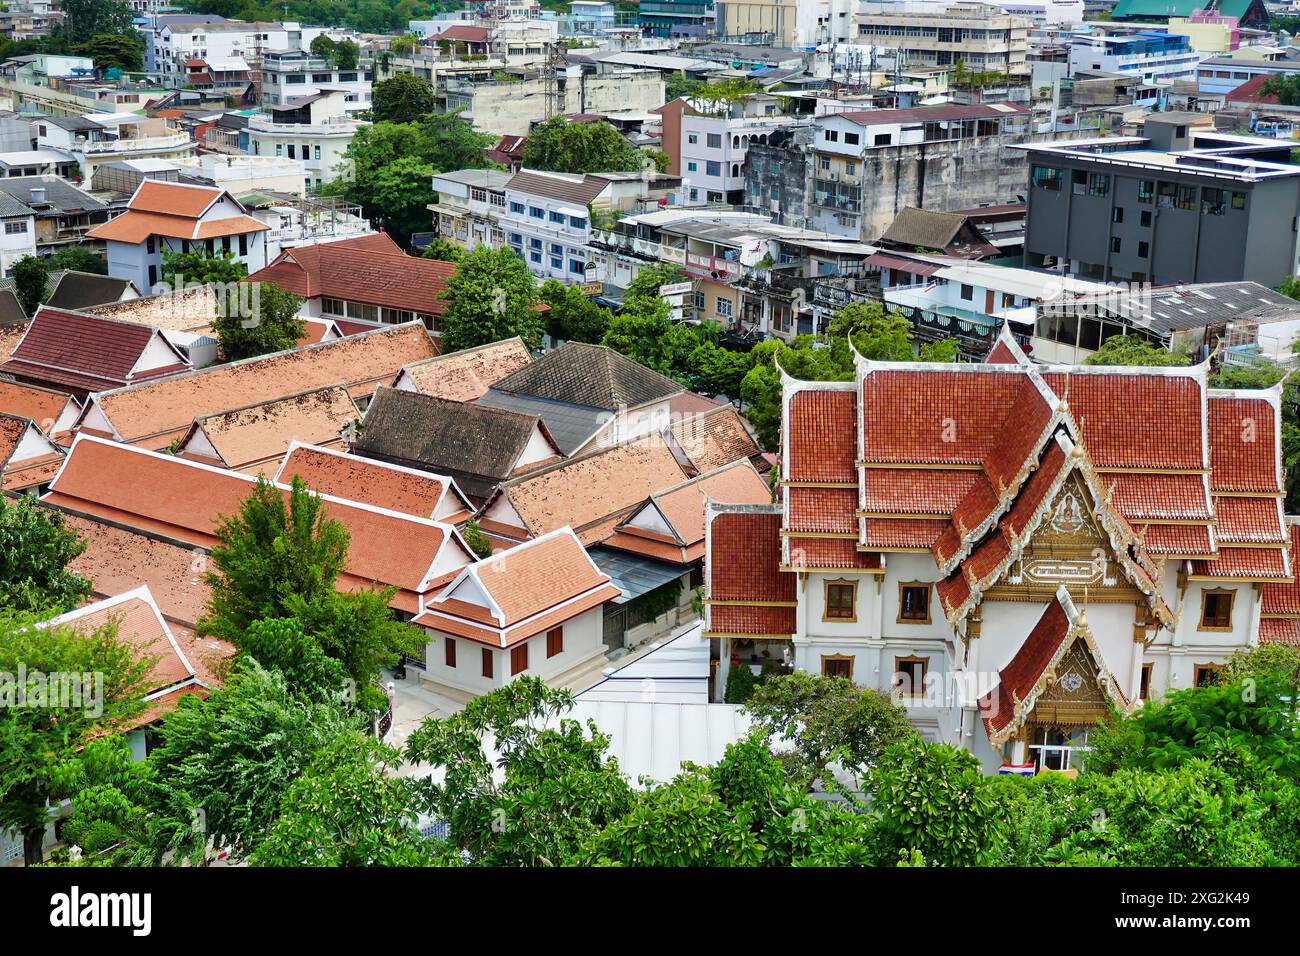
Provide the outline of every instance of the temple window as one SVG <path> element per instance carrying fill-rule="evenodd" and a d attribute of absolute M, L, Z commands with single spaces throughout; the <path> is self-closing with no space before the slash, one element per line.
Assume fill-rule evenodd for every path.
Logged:
<path fill-rule="evenodd" d="M 1201 617 L 1199 630 L 1226 631 L 1231 630 L 1231 619 L 1235 594 L 1234 590 L 1206 590 L 1202 595 Z"/>
<path fill-rule="evenodd" d="M 923 695 L 925 686 L 925 681 L 928 671 L 928 659 L 921 657 L 900 657 L 895 659 L 895 668 L 894 687 L 897 693 L 906 697 L 919 697 Z"/>
<path fill-rule="evenodd" d="M 823 619 L 829 621 L 851 622 L 856 620 L 856 585 L 853 581 L 826 581 L 825 586 L 825 609 Z"/>
<path fill-rule="evenodd" d="M 926 583 L 912 582 L 914 583 L 900 583 L 898 623 L 904 623 L 927 624 L 931 623 L 930 606 L 930 585 Z"/>
<path fill-rule="evenodd" d="M 822 663 L 822 677 L 838 677 L 852 680 L 854 657 L 840 655 L 823 655 L 821 659 Z"/>

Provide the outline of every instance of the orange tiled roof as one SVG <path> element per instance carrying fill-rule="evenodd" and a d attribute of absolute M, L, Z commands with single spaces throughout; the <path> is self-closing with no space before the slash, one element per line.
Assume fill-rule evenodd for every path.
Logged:
<path fill-rule="evenodd" d="M 1260 621 L 1259 634 L 1261 644 L 1280 644 L 1300 646 L 1300 619 L 1292 618 L 1267 618 Z"/>
<path fill-rule="evenodd" d="M 796 575 L 781 571 L 780 505 L 714 505 L 707 516 L 706 609 L 705 633 L 709 636 L 746 635 L 777 637 L 791 637 L 796 631 Z"/>
<path fill-rule="evenodd" d="M 532 361 L 532 356 L 522 339 L 518 337 L 443 355 L 406 366 L 401 376 L 418 392 L 460 402 L 471 402 L 486 393 L 492 384 L 517 371 Z"/>
<path fill-rule="evenodd" d="M 737 411 L 731 405 L 723 405 L 698 414 L 676 420 L 671 429 L 674 440 L 695 469 L 703 474 L 739 460 L 761 461 L 761 450 L 747 430 Z"/>
<path fill-rule="evenodd" d="M 253 489 L 255 481 L 249 476 L 82 435 L 74 444 L 66 464 L 41 501 L 207 550 L 216 543 L 215 531 L 222 517 L 234 515 Z M 447 575 L 433 573 L 438 561 L 465 564 L 471 559 L 448 526 L 347 500 L 326 497 L 326 514 L 342 523 L 350 535 L 347 567 L 339 582 L 341 589 L 356 590 L 376 583 L 398 587 L 393 607 L 413 611 L 420 595 L 441 584 Z M 288 495 L 288 488 L 279 484 L 280 493 Z"/>
<path fill-rule="evenodd" d="M 770 502 L 770 493 L 767 484 L 746 459 L 729 464 L 653 495 L 636 511 L 619 523 L 617 532 L 604 541 L 606 545 L 684 564 L 700 559 L 704 552 L 706 501 L 733 504 Z M 672 532 L 668 536 L 651 529 L 659 521 L 645 521 L 638 524 L 638 519 L 656 517 Z"/>
<path fill-rule="evenodd" d="M 435 346 L 421 323 L 411 322 L 337 340 L 217 366 L 99 393 L 83 416 L 79 427 L 107 431 L 87 418 L 103 416 L 119 440 L 163 449 L 186 432 L 194 419 L 291 394 L 344 382 L 353 398 L 369 396 L 379 385 L 389 383 L 403 365 L 438 354 Z"/>
<path fill-rule="evenodd" d="M 185 240 L 198 240 L 265 231 L 269 229 L 267 225 L 246 215 L 241 215 L 205 222 L 179 216 L 128 210 L 115 218 L 92 228 L 86 235 L 90 239 L 137 244 L 145 242 L 150 236 L 162 236 Z"/>
<path fill-rule="evenodd" d="M 363 502 L 398 512 L 455 524 L 468 519 L 473 510 L 450 478 L 354 455 L 341 450 L 329 449 L 293 442 L 275 476 L 276 481 L 287 484 L 296 476 L 302 478 L 309 488 L 317 492 Z"/>
<path fill-rule="evenodd" d="M 1191 578 L 1260 581 L 1289 581 L 1293 579 L 1288 551 L 1280 548 L 1239 548 L 1225 547 L 1219 549 L 1216 559 L 1193 561 L 1191 565 Z"/>
<path fill-rule="evenodd" d="M 786 430 L 785 441 L 789 447 L 787 473 L 782 476 L 791 481 L 856 482 L 854 434 L 857 416 L 854 391 L 846 389 L 817 388 L 797 391 L 789 399 L 789 426 Z"/>
<path fill-rule="evenodd" d="M 41 387 L 0 380 L 0 412 L 32 420 L 49 434 L 65 415 L 78 407 L 75 399 L 70 394 Z"/>
<path fill-rule="evenodd" d="M 248 277 L 247 282 L 268 282 L 303 298 L 328 297 L 427 314 L 440 314 L 445 306 L 443 295 L 456 268 L 454 263 L 406 255 L 402 252 L 383 251 L 368 236 L 361 239 L 312 244 L 285 250 L 270 264 Z"/>
<path fill-rule="evenodd" d="M 493 516 L 495 500 L 503 499 L 518 516 L 530 534 L 537 536 L 568 524 L 588 544 L 607 536 L 621 517 L 653 494 L 679 484 L 685 476 L 671 451 L 661 436 L 653 435 L 566 461 L 503 483 L 494 500 L 484 507 L 484 515 Z"/>
<path fill-rule="evenodd" d="M 435 630 L 444 630 L 507 647 L 621 594 L 592 561 L 571 528 L 561 528 L 466 567 L 440 594 L 425 603 L 424 611 L 415 622 Z"/>
<path fill-rule="evenodd" d="M 1262 586 L 1261 613 L 1266 617 L 1274 615 L 1292 616 L 1300 618 L 1300 575 L 1296 575 L 1296 580 L 1288 583 L 1267 583 Z M 1293 522 L 1287 528 L 1293 572 L 1296 569 L 1297 555 L 1300 555 L 1300 523 Z"/>
<path fill-rule="evenodd" d="M 1275 544 L 1284 545 L 1289 541 L 1283 525 L 1282 501 L 1275 497 L 1246 497 L 1224 496 L 1215 498 L 1216 519 L 1214 526 L 1216 536 L 1221 545 L 1242 544 Z"/>
<path fill-rule="evenodd" d="M 216 462 L 223 467 L 257 473 L 273 473 L 293 441 L 322 445 L 341 443 L 343 432 L 350 423 L 359 420 L 361 416 L 344 386 L 340 384 L 197 418 L 181 444 L 180 455 L 198 460 L 211 460 L 215 451 Z"/>
<path fill-rule="evenodd" d="M 1274 396 L 1243 397 L 1241 392 L 1219 393 L 1211 391 L 1207 403 L 1207 412 L 1212 491 L 1217 492 L 1279 493 L 1282 489 L 1274 438 L 1278 417 Z"/>
<path fill-rule="evenodd" d="M 789 487 L 784 490 L 784 498 L 787 508 L 786 530 L 796 532 L 855 533 L 859 530 L 855 515 L 858 497 L 857 490 L 851 488 Z"/>

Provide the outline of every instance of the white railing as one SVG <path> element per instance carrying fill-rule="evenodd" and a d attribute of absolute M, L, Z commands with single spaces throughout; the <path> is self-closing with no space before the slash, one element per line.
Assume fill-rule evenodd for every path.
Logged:
<path fill-rule="evenodd" d="M 170 135 L 105 141 L 88 141 L 84 143 L 77 143 L 74 149 L 87 153 L 126 152 L 163 149 L 183 146 L 192 144 L 190 137 L 182 132 Z"/>

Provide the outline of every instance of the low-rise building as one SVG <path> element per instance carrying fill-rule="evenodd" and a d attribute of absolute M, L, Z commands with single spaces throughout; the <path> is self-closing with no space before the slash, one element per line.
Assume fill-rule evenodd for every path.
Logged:
<path fill-rule="evenodd" d="M 492 169 L 478 170 L 463 170 L 437 174 L 433 178 L 434 202 L 428 207 L 433 215 L 433 231 L 436 236 L 470 250 L 480 245 L 498 249 L 505 244 L 504 232 L 499 224 L 506 207 L 506 186 L 512 177 L 511 173 Z"/>
<path fill-rule="evenodd" d="M 106 222 L 117 211 L 99 198 L 56 175 L 41 175 L 0 178 L 0 192 L 31 210 L 33 225 L 28 237 L 35 241 L 35 254 L 46 258 L 66 247 L 81 244 L 91 229 Z M 86 243 L 93 250 L 102 249 L 103 243 L 91 240 Z M 25 240 L 20 243 L 26 248 Z"/>
<path fill-rule="evenodd" d="M 1010 77 L 1029 75 L 1026 57 L 1032 23 L 1028 18 L 1007 14 L 996 4 L 977 2 L 950 2 L 943 0 L 902 0 L 890 3 L 863 3 L 857 12 L 857 36 L 860 41 L 891 53 L 900 66 L 952 66 L 960 62 L 970 71 L 1000 73 Z"/>
<path fill-rule="evenodd" d="M 109 275 L 131 280 L 141 291 L 152 291 L 162 276 L 164 251 L 179 253 L 202 249 L 210 255 L 229 254 L 252 273 L 266 265 L 266 224 L 248 215 L 245 207 L 226 190 L 201 186 L 147 179 L 142 181 L 121 215 L 88 231 L 86 238 L 106 243 Z"/>
<path fill-rule="evenodd" d="M 300 49 L 268 51 L 261 58 L 261 105 L 265 108 L 281 107 L 321 92 L 340 91 L 344 93 L 345 113 L 355 113 L 369 110 L 371 106 L 371 89 L 374 78 L 373 65 L 367 60 L 345 69 L 330 61 L 312 56 L 305 47 Z"/>
<path fill-rule="evenodd" d="M 250 118 L 246 129 L 249 147 L 253 155 L 282 157 L 301 160 L 309 192 L 316 191 L 342 174 L 340 167 L 353 137 L 364 123 L 349 116 L 347 96 L 343 91 L 327 90 L 271 108 L 267 117 L 258 116 Z"/>
<path fill-rule="evenodd" d="M 1172 81 L 1195 78 L 1202 55 L 1191 47 L 1188 37 L 1181 34 L 1148 31 L 1135 33 L 1112 33 L 1096 32 L 1072 37 L 1070 51 L 1070 68 L 1072 73 L 1086 70 L 1101 71 L 1139 78 L 1146 84 L 1161 80 Z"/>

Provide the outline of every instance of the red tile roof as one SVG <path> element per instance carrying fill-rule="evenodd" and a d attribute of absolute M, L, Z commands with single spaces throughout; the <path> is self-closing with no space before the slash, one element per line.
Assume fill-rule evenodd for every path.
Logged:
<path fill-rule="evenodd" d="M 1216 492 L 1241 492 L 1276 493 L 1283 491 L 1274 436 L 1279 416 L 1275 396 L 1243 397 L 1241 392 L 1224 393 L 1211 391 L 1207 403 L 1208 435 L 1211 470 L 1211 489 Z"/>
<path fill-rule="evenodd" d="M 441 355 L 405 367 L 398 379 L 404 388 L 408 384 L 421 393 L 460 402 L 470 402 L 484 395 L 494 383 L 503 379 L 532 362 L 532 355 L 522 339 L 516 337 L 505 340 Z"/>
<path fill-rule="evenodd" d="M 163 449 L 182 436 L 196 418 L 344 381 L 354 399 L 370 396 L 379 385 L 391 382 L 403 365 L 438 354 L 435 344 L 421 324 L 410 322 L 340 339 L 207 368 L 96 394 L 83 416 L 79 426 L 109 433 L 100 421 L 102 417 L 119 440 Z"/>
<path fill-rule="evenodd" d="M 796 575 L 781 570 L 780 506 L 766 505 L 735 506 L 712 505 L 707 520 L 706 636 L 742 635 L 792 637 L 796 630 Z"/>
<path fill-rule="evenodd" d="M 248 282 L 268 282 L 303 298 L 327 297 L 426 314 L 440 314 L 445 306 L 442 296 L 447 287 L 447 281 L 456 271 L 456 264 L 395 252 L 379 251 L 370 236 L 359 239 L 309 245 L 285 250 L 271 263 L 248 277 Z"/>
<path fill-rule="evenodd" d="M 47 504 L 104 519 L 205 550 L 217 543 L 215 532 L 223 517 L 235 515 L 256 484 L 252 477 L 101 439 L 79 435 L 61 471 L 42 500 Z M 414 611 L 419 597 L 450 577 L 434 569 L 468 562 L 470 557 L 448 526 L 347 500 L 327 497 L 326 514 L 342 523 L 350 535 L 347 568 L 339 582 L 341 589 L 356 590 L 378 583 L 399 588 L 392 605 L 401 610 Z M 288 488 L 280 484 L 279 489 L 287 496 Z"/>
<path fill-rule="evenodd" d="M 471 517 L 472 509 L 451 478 L 354 455 L 341 450 L 324 448 L 293 442 L 273 480 L 288 485 L 294 476 L 302 478 L 309 488 L 319 493 L 362 502 L 405 514 L 456 524 Z"/>
<path fill-rule="evenodd" d="M 425 602 L 424 611 L 414 622 L 434 631 L 444 631 L 503 647 L 511 646 L 622 594 L 596 566 L 572 530 L 566 527 L 520 544 L 467 567 L 438 594 Z"/>
<path fill-rule="evenodd" d="M 1192 561 L 1190 576 L 1195 579 L 1265 581 L 1289 581 L 1293 579 L 1288 551 L 1280 548 L 1236 548 L 1227 547 L 1219 549 L 1217 557 L 1213 560 Z"/>
<path fill-rule="evenodd" d="M 190 363 L 172 347 L 156 328 L 43 306 L 39 309 L 28 327 L 26 334 L 8 361 L 0 365 L 0 373 L 45 384 L 58 385 L 85 392 L 104 390 L 189 369 Z"/>
<path fill-rule="evenodd" d="M 852 438 L 856 421 L 855 397 L 853 390 L 812 387 L 796 391 L 789 399 L 789 423 L 785 439 L 789 446 L 789 472 L 782 477 L 791 481 L 856 482 L 855 456 L 856 448 Z"/>
<path fill-rule="evenodd" d="M 127 212 L 92 228 L 87 234 L 87 238 L 138 244 L 153 235 L 189 240 L 203 239 L 269 230 L 268 226 L 251 217 L 242 214 L 243 206 L 223 189 L 144 179 L 128 204 Z M 241 212 L 228 217 L 206 220 L 201 218 L 224 196 Z"/>

